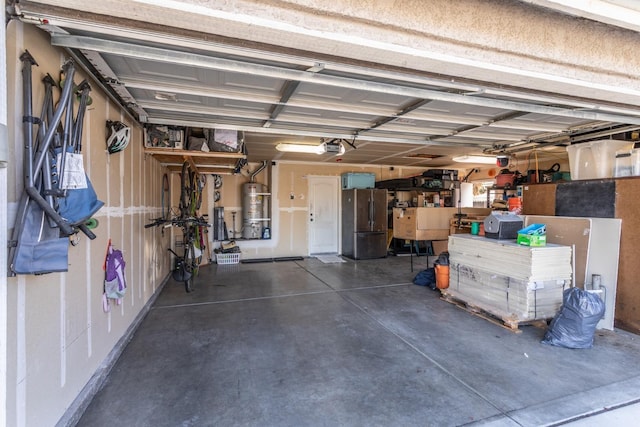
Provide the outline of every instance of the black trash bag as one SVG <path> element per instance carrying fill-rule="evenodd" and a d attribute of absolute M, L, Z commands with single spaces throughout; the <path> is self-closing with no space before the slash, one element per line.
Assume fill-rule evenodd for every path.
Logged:
<path fill-rule="evenodd" d="M 422 271 L 417 274 L 413 280 L 413 283 L 420 286 L 426 286 L 432 289 L 432 290 L 436 290 L 436 277 L 434 268 L 428 268 Z"/>
<path fill-rule="evenodd" d="M 602 318 L 605 312 L 605 304 L 601 298 L 597 295 L 575 287 L 563 291 L 563 303 L 559 313 L 554 318 L 551 322 L 542 343 L 568 348 L 578 349 L 589 348 L 593 346 L 594 335 L 597 324 Z"/>

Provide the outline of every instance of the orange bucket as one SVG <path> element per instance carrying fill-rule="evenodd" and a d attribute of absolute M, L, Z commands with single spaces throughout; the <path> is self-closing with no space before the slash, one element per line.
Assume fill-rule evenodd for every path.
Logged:
<path fill-rule="evenodd" d="M 445 289 L 449 287 L 449 265 L 443 265 L 435 264 L 434 269 L 435 267 L 436 281 L 436 287 L 439 289 Z"/>
<path fill-rule="evenodd" d="M 511 197 L 509 198 L 508 199 L 508 210 L 518 215 L 522 213 L 522 201 L 521 197 Z"/>

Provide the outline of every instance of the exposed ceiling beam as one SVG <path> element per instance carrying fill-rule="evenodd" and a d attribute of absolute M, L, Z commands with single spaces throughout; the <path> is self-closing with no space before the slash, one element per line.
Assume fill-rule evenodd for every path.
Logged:
<path fill-rule="evenodd" d="M 263 127 L 269 127 L 274 122 L 285 107 L 291 98 L 297 90 L 301 82 L 288 80 L 284 83 L 280 99 L 278 103 L 273 105 L 271 111 L 269 120 L 263 123 Z M 320 64 L 318 63 L 311 67 L 305 71 L 315 73 L 322 71 L 324 68 L 324 64 Z"/>
<path fill-rule="evenodd" d="M 506 120 L 517 118 L 527 114 L 528 113 L 516 111 L 518 112 L 511 112 L 496 116 L 490 119 L 482 125 L 477 125 L 467 126 L 463 128 L 456 129 L 454 132 L 455 135 L 464 137 L 463 133 L 468 132 L 482 128 L 490 124 L 495 123 Z M 503 134 L 498 135 L 491 133 L 485 133 L 481 134 L 475 133 L 473 136 L 477 138 L 497 140 L 503 140 L 508 137 Z M 514 137 L 513 141 L 519 141 L 523 138 L 518 137 Z"/>
<path fill-rule="evenodd" d="M 378 120 L 373 124 L 367 128 L 358 130 L 359 134 L 382 126 L 390 122 L 394 121 L 408 113 L 417 109 L 433 101 L 429 100 L 420 100 L 415 102 L 414 102 L 404 108 L 394 116 L 390 117 L 389 116 L 382 118 Z"/>

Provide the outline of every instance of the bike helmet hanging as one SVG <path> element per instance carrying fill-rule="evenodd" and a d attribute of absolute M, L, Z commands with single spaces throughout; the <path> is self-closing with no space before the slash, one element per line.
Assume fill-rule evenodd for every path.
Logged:
<path fill-rule="evenodd" d="M 126 148 L 129 143 L 130 139 L 131 129 L 123 123 L 118 121 L 107 121 L 106 124 L 107 127 L 110 131 L 107 141 L 107 147 L 109 154 L 111 154 L 122 151 Z"/>

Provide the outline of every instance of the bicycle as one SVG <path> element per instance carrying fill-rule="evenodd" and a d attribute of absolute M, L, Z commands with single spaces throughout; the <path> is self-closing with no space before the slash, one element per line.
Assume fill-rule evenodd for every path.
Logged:
<path fill-rule="evenodd" d="M 191 166 L 189 162 L 185 161 L 182 166 L 181 173 L 181 182 L 179 208 L 181 217 L 196 216 L 197 212 L 200 208 L 202 201 L 202 192 L 206 182 L 204 176 L 191 169 Z"/>
<path fill-rule="evenodd" d="M 190 169 L 190 162 L 184 162 L 182 167 L 180 183 L 180 195 L 179 204 L 180 216 L 176 218 L 155 218 L 151 224 L 146 224 L 145 228 L 157 226 L 180 226 L 183 232 L 182 240 L 183 252 L 182 257 L 170 248 L 167 249 L 175 256 L 175 263 L 172 272 L 173 279 L 180 282 L 184 282 L 186 292 L 190 293 L 193 289 L 193 279 L 198 274 L 203 252 L 205 248 L 205 242 L 203 238 L 203 230 L 210 226 L 203 218 L 197 215 L 202 201 L 202 193 L 205 183 L 205 177 Z"/>
<path fill-rule="evenodd" d="M 197 170 L 191 170 L 191 162 L 185 161 L 182 166 L 181 177 L 181 218 L 198 217 L 198 212 L 201 206 L 202 200 L 202 194 L 206 181 L 206 177 L 198 173 Z M 192 225 L 187 227 L 183 227 L 183 236 L 187 235 L 189 241 L 187 249 L 194 251 L 195 256 L 198 260 L 198 267 L 202 257 L 202 252 L 204 251 L 206 242 L 203 238 L 202 226 Z"/>

